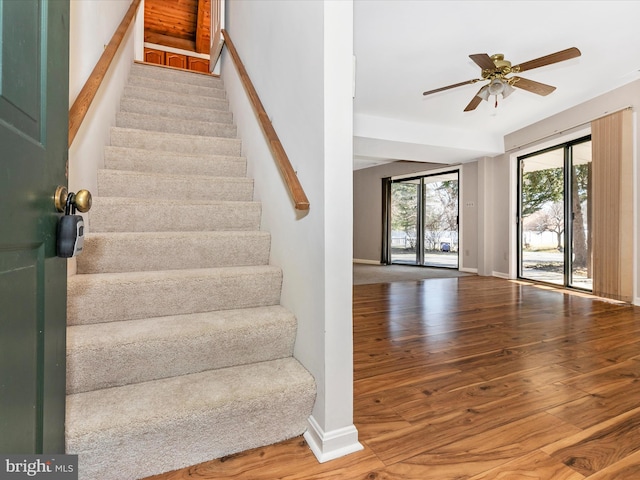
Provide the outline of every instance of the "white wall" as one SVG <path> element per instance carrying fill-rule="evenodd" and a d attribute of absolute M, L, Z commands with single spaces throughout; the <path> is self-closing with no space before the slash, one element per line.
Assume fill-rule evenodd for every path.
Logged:
<path fill-rule="evenodd" d="M 227 3 L 226 27 L 236 47 L 309 199 L 311 207 L 307 215 L 296 212 L 245 95 L 227 51 L 223 52 L 222 75 L 248 163 L 249 175 L 255 178 L 255 199 L 263 201 L 263 228 L 272 234 L 271 262 L 282 267 L 284 273 L 282 304 L 294 312 L 299 322 L 295 355 L 314 376 L 317 383 L 317 397 L 306 438 L 319 460 L 324 461 L 361 449 L 353 423 L 352 330 L 352 103 L 353 5 L 351 0 L 337 2 L 316 0 L 300 2 L 235 0 Z"/>
<path fill-rule="evenodd" d="M 69 190 L 74 192 L 80 189 L 86 189 L 97 195 L 97 170 L 103 166 L 104 156 L 104 146 L 109 143 L 109 127 L 115 124 L 115 114 L 119 106 L 119 99 L 127 79 L 134 56 L 134 29 L 133 24 L 129 29 L 91 106 L 69 151 Z M 70 0 L 70 74 L 69 103 L 71 107 L 131 4 L 131 0 Z M 141 17 L 144 9 L 142 3 L 139 9 Z"/>
<path fill-rule="evenodd" d="M 516 254 L 515 250 L 511 250 L 512 245 L 510 241 L 511 226 L 515 224 L 515 219 L 512 215 L 512 207 L 515 201 L 511 187 L 513 187 L 512 168 L 508 154 L 487 160 L 485 181 L 499 187 L 491 189 L 485 197 L 485 210 L 484 214 L 486 240 L 485 245 L 485 254 L 488 260 L 484 266 L 484 275 L 492 275 L 504 278 L 511 278 L 512 273 L 510 269 L 511 260 Z"/>
<path fill-rule="evenodd" d="M 459 258 L 460 270 L 472 273 L 477 273 L 478 267 L 478 194 L 479 189 L 478 172 L 478 161 L 461 165 L 460 179 L 459 219 L 460 239 L 460 245 Z"/>
<path fill-rule="evenodd" d="M 476 246 L 477 254 L 477 274 L 483 276 L 493 276 L 493 217 L 491 209 L 493 208 L 493 160 L 487 157 L 483 157 L 477 160 L 477 242 Z"/>

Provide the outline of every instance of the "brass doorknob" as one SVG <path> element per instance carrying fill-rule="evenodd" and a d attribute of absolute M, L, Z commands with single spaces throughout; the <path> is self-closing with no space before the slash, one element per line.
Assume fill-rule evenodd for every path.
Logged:
<path fill-rule="evenodd" d="M 65 212 L 67 207 L 68 202 L 76 208 L 78 212 L 85 213 L 90 210 L 92 203 L 92 198 L 91 193 L 87 190 L 79 190 L 75 195 L 72 191 L 70 194 L 65 186 L 58 186 L 54 195 L 54 204 L 58 212 Z"/>
<path fill-rule="evenodd" d="M 89 211 L 92 205 L 92 198 L 91 193 L 87 190 L 82 189 L 77 192 L 73 201 L 78 211 L 82 213 L 85 213 Z"/>

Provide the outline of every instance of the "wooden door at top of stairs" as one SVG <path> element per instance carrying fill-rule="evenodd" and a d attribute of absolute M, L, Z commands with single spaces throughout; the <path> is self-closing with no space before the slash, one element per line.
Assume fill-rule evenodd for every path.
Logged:
<path fill-rule="evenodd" d="M 66 186 L 65 170 L 68 135 L 68 89 L 69 1 L 25 0 L 0 0 L 0 197 L 2 206 L 0 210 L 0 453 L 64 453 L 66 299 L 66 260 L 56 257 L 56 229 L 59 216 L 53 202 L 56 185 Z"/>
<path fill-rule="evenodd" d="M 210 50 L 209 71 L 213 72 L 222 50 L 223 45 L 222 30 L 224 27 L 223 23 L 224 19 L 224 0 L 211 0 L 211 23 L 210 46 Z"/>

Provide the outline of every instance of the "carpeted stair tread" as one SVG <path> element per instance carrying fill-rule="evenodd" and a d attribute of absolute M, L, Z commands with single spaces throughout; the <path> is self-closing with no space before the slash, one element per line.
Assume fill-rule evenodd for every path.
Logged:
<path fill-rule="evenodd" d="M 168 199 L 157 199 L 121 197 L 94 197 L 92 207 L 88 217 L 87 232 L 135 232 L 168 231 L 228 231 L 233 230 L 244 231 L 259 230 L 262 205 L 258 202 L 217 201 Z"/>
<path fill-rule="evenodd" d="M 79 468 L 84 479 L 121 480 L 135 479 L 195 464 L 248 449 L 277 442 L 302 434 L 315 399 L 315 383 L 310 374 L 293 358 L 277 360 L 210 371 L 102 390 L 71 395 L 67 396 L 67 452 L 72 454 L 81 452 Z"/>
<path fill-rule="evenodd" d="M 201 121 L 206 121 L 220 123 L 233 123 L 233 114 L 227 110 L 216 110 L 208 108 L 197 108 L 197 107 L 168 104 L 160 100 L 153 101 L 131 97 L 122 97 L 120 104 L 120 111 L 124 112 L 139 113 L 149 115 L 153 115 L 166 118 Z"/>
<path fill-rule="evenodd" d="M 228 110 L 228 99 L 194 95 L 177 92 L 159 92 L 154 89 L 136 85 L 126 85 L 123 92 L 123 96 L 143 99 L 151 101 L 157 100 L 161 94 L 162 100 L 167 104 L 171 104 L 201 108 L 206 108 L 214 110 Z"/>
<path fill-rule="evenodd" d="M 117 127 L 111 127 L 111 145 L 179 153 L 213 155 L 220 155 L 241 156 L 241 140 L 236 138 L 212 137 L 174 133 L 155 132 L 137 129 Z"/>
<path fill-rule="evenodd" d="M 222 79 L 218 76 L 199 73 L 191 71 L 187 71 L 159 66 L 154 64 L 134 63 L 131 68 L 130 73 L 132 75 L 158 79 L 163 80 L 195 85 L 207 86 L 215 88 L 224 88 Z"/>
<path fill-rule="evenodd" d="M 201 313 L 69 327 L 67 337 L 67 394 L 76 393 L 188 374 L 209 370 L 288 357 L 292 355 L 296 329 L 296 319 L 289 311 L 278 305 L 274 306 Z"/>
<path fill-rule="evenodd" d="M 158 151 L 117 146 L 106 146 L 105 151 L 105 167 L 112 169 L 174 174 L 197 175 L 234 177 L 246 177 L 246 158 L 237 156 L 209 155 L 201 155 Z"/>
<path fill-rule="evenodd" d="M 105 273 L 223 267 L 234 266 L 267 265 L 269 260 L 270 242 L 270 233 L 259 231 L 228 231 L 226 232 L 132 232 L 90 233 L 85 236 L 82 254 L 77 257 L 77 270 L 79 274 L 96 273 Z M 218 255 L 214 252 L 225 252 Z"/>
<path fill-rule="evenodd" d="M 182 83 L 178 81 L 154 78 L 146 76 L 139 76 L 132 72 L 128 79 L 128 85 L 135 86 L 142 86 L 146 88 L 152 88 L 157 91 L 162 95 L 169 92 L 174 92 L 192 95 L 222 99 L 226 98 L 225 90 L 212 85 L 208 86 L 197 85 Z"/>
<path fill-rule="evenodd" d="M 173 198 L 184 200 L 251 201 L 253 197 L 253 180 L 248 178 L 234 177 L 219 177 L 167 174 L 103 169 L 98 171 L 98 196 L 106 196 L 144 198 L 165 198 L 169 195 Z"/>
<path fill-rule="evenodd" d="M 188 120 L 181 119 L 177 121 L 171 118 L 127 112 L 118 112 L 116 115 L 116 125 L 119 127 L 161 132 L 217 137 L 236 138 L 236 129 L 235 125 L 227 123 L 218 123 Z"/>
<path fill-rule="evenodd" d="M 268 265 L 258 266 L 207 268 L 161 271 L 88 274 L 71 276 L 68 281 L 67 310 L 68 325 L 88 324 L 211 311 L 274 305 L 279 304 L 282 275 L 280 268 Z"/>

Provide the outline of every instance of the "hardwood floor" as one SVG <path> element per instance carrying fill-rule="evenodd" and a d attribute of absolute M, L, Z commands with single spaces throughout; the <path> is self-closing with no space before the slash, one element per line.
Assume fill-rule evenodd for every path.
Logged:
<path fill-rule="evenodd" d="M 501 279 L 471 276 L 420 281 L 354 286 L 354 417 L 364 451 L 319 465 L 301 437 L 160 476 L 153 480 L 213 479 L 271 480 L 275 479 L 478 480 L 634 480 L 640 476 L 640 309 Z"/>

